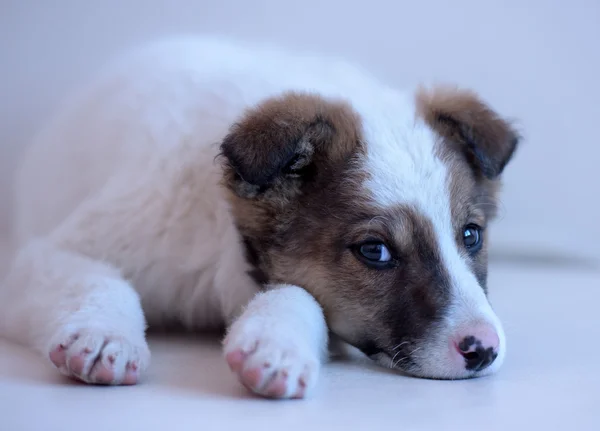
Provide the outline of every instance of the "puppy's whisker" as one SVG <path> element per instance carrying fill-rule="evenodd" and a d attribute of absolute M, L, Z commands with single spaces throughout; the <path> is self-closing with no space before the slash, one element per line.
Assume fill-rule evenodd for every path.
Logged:
<path fill-rule="evenodd" d="M 422 347 L 418 347 L 416 348 L 410 352 L 408 356 L 411 356 L 416 352 L 422 349 Z"/>
<path fill-rule="evenodd" d="M 405 356 L 401 358 L 394 364 L 393 364 L 392 368 L 397 368 L 400 364 L 402 362 L 410 358 L 408 357 L 410 356 Z"/>
<path fill-rule="evenodd" d="M 396 357 L 402 352 L 400 351 L 398 351 L 392 358 L 390 363 L 390 367 L 392 370 L 395 366 L 394 362 Z"/>
<path fill-rule="evenodd" d="M 402 342 L 392 349 L 392 351 L 396 351 L 398 349 L 402 346 L 409 343 L 407 342 L 409 341 L 406 341 Z"/>

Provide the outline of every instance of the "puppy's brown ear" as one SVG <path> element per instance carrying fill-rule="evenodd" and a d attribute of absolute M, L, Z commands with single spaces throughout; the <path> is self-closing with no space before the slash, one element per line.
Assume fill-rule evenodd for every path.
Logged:
<path fill-rule="evenodd" d="M 272 186 L 290 179 L 298 180 L 307 175 L 314 174 L 314 161 L 319 158 L 333 162 L 342 158 L 355 146 L 358 139 L 357 118 L 352 109 L 343 103 L 331 102 L 314 95 L 307 94 L 289 93 L 277 98 L 269 99 L 246 113 L 239 123 L 234 125 L 221 144 L 221 153 L 226 161 L 226 175 L 230 174 L 230 181 L 245 182 L 245 188 L 235 187 L 238 191 L 243 189 L 251 194 L 255 194 Z"/>
<path fill-rule="evenodd" d="M 462 150 L 475 170 L 489 179 L 495 179 L 500 175 L 511 159 L 518 145 L 519 136 L 506 120 L 501 117 L 478 98 L 474 93 L 464 90 L 445 88 L 438 88 L 431 90 L 420 90 L 417 95 L 417 111 L 433 129 L 441 136 L 459 145 Z"/>

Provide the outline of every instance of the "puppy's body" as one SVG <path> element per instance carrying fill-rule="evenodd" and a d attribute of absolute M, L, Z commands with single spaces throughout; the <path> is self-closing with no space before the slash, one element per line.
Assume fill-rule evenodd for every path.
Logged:
<path fill-rule="evenodd" d="M 132 53 L 107 69 L 45 128 L 28 151 L 17 176 L 15 230 L 18 253 L 0 294 L 2 332 L 39 350 L 66 374 L 94 383 L 134 383 L 150 360 L 143 333 L 146 325 L 182 324 L 191 329 L 230 326 L 224 349 L 230 365 L 246 386 L 263 395 L 282 397 L 303 396 L 314 384 L 327 342 L 327 323 L 333 332 L 379 360 L 427 377 L 457 378 L 488 373 L 500 367 L 505 349 L 501 325 L 487 302 L 485 291 L 485 257 L 471 257 L 459 247 L 464 226 L 477 219 L 481 225 L 494 215 L 485 208 L 495 196 L 496 178 L 513 152 L 509 127 L 468 94 L 400 94 L 346 63 L 192 37 L 161 42 Z M 492 342 L 494 363 L 469 369 L 453 347 L 469 335 Z M 387 267 L 364 261 L 374 237 L 388 248 L 373 248 L 380 258 L 389 250 L 394 260 Z M 468 105 L 455 116 L 455 104 Z M 355 238 L 343 238 L 349 230 Z"/>

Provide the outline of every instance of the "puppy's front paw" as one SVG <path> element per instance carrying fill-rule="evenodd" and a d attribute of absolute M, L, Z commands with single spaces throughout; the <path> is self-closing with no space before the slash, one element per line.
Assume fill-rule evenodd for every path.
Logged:
<path fill-rule="evenodd" d="M 226 360 L 232 371 L 236 373 L 241 383 L 254 393 L 271 398 L 305 398 L 317 382 L 320 365 L 318 354 L 301 340 L 295 339 L 293 331 L 284 334 L 281 328 L 270 328 L 250 319 L 246 319 L 235 323 L 229 332 L 224 342 L 224 351 Z"/>
<path fill-rule="evenodd" d="M 150 358 L 149 350 L 143 337 L 135 340 L 111 331 L 90 328 L 77 330 L 65 329 L 61 331 L 54 337 L 49 350 L 49 357 L 53 364 L 64 374 L 86 383 L 110 385 L 131 385 L 137 383 L 141 372 L 146 368 Z"/>

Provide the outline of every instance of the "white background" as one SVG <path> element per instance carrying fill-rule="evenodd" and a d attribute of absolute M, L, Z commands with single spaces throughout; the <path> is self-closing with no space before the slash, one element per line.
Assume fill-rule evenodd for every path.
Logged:
<path fill-rule="evenodd" d="M 495 249 L 517 256 L 535 253 L 540 257 L 557 255 L 600 258 L 600 0 L 528 0 L 484 1 L 470 0 L 370 1 L 336 0 L 217 0 L 213 1 L 105 0 L 0 0 L 0 225 L 7 228 L 10 180 L 17 155 L 61 98 L 117 52 L 132 45 L 168 34 L 196 32 L 219 33 L 253 40 L 275 42 L 285 47 L 338 54 L 365 65 L 379 76 L 401 88 L 432 81 L 452 82 L 473 88 L 502 113 L 517 120 L 525 139 L 513 164 L 507 169 L 501 219 L 494 229 Z"/>

